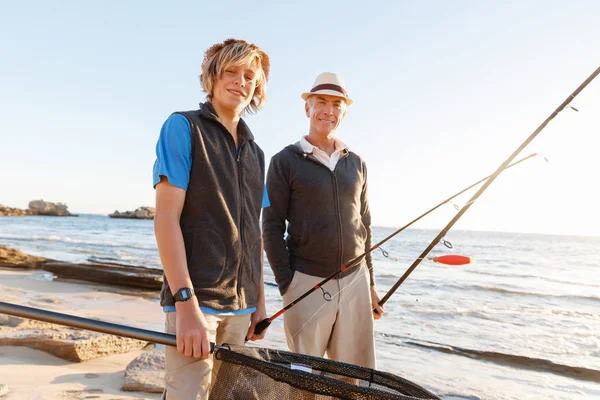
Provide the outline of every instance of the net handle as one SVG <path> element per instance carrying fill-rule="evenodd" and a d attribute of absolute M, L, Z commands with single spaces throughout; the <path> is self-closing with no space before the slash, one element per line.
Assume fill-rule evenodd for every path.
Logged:
<path fill-rule="evenodd" d="M 169 334 L 148 330 L 102 321 L 95 320 L 51 311 L 4 302 L 0 302 L 0 313 L 18 317 L 26 318 L 60 325 L 73 327 L 103 333 L 111 334 L 154 343 L 176 347 L 176 336 Z M 229 349 L 229 346 L 220 346 L 210 342 L 211 352 L 222 349 Z"/>

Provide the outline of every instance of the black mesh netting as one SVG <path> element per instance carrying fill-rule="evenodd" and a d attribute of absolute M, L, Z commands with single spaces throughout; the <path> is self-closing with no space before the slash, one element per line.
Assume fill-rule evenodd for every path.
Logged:
<path fill-rule="evenodd" d="M 219 369 L 210 394 L 210 400 L 238 399 L 283 400 L 293 399 L 308 400 L 351 399 L 361 400 L 407 399 L 441 399 L 420 386 L 395 375 L 349 364 L 282 351 L 262 348 L 227 345 L 230 349 L 222 348 L 217 350 L 214 356 Z"/>

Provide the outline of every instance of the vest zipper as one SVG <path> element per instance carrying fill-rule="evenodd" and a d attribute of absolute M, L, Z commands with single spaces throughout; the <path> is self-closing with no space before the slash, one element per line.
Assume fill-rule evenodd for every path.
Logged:
<path fill-rule="evenodd" d="M 237 156 L 238 178 L 238 182 L 240 205 L 240 227 L 241 255 L 237 273 L 237 285 L 236 290 L 238 295 L 238 299 L 242 300 L 241 299 L 241 274 L 243 265 L 245 244 L 244 225 L 244 219 L 243 206 L 244 202 L 242 186 L 242 177 L 241 154 L 242 150 L 245 143 L 242 143 L 238 149 Z M 242 306 L 240 303 L 240 307 Z"/>
<path fill-rule="evenodd" d="M 238 176 L 239 206 L 239 226 L 241 249 L 241 254 L 239 263 L 237 266 L 237 275 L 236 290 L 238 301 L 238 307 L 242 308 L 241 299 L 241 275 L 244 257 L 245 241 L 243 223 L 244 223 L 243 212 L 243 206 L 244 198 L 243 200 L 242 179 L 241 152 L 247 141 L 242 142 L 239 146 L 237 146 L 234 139 L 224 126 L 221 124 L 226 133 L 233 145 L 233 148 L 236 149 L 236 160 Z"/>
<path fill-rule="evenodd" d="M 217 115 L 211 112 L 215 122 L 222 127 L 235 152 L 234 156 L 237 166 L 238 178 L 239 204 L 239 226 L 241 249 L 241 254 L 239 263 L 237 266 L 237 276 L 236 289 L 238 305 L 240 309 L 243 305 L 241 301 L 241 276 L 244 257 L 245 242 L 244 229 L 244 219 L 243 208 L 244 200 L 243 196 L 242 177 L 241 152 L 245 144 L 251 140 L 244 140 L 238 147 L 235 142 L 235 141 L 227 129 L 219 120 Z"/>

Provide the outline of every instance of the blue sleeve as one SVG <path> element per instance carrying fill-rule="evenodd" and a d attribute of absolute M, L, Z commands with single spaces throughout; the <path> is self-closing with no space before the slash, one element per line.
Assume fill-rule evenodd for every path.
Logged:
<path fill-rule="evenodd" d="M 269 200 L 267 190 L 265 185 L 264 189 L 262 203 L 262 208 L 266 208 L 270 206 L 270 202 Z"/>
<path fill-rule="evenodd" d="M 192 148 L 191 129 L 188 121 L 183 115 L 177 114 L 173 114 L 166 120 L 161 129 L 159 138 L 156 147 L 156 159 L 153 169 L 153 186 L 155 187 L 160 182 L 161 176 L 166 177 L 171 185 L 187 190 L 192 161 L 191 148 Z"/>

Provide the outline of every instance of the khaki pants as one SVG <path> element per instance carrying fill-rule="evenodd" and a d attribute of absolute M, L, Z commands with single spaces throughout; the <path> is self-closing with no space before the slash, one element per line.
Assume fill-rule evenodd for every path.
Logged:
<path fill-rule="evenodd" d="M 219 363 L 213 364 L 213 356 L 204 360 L 186 356 L 178 352 L 176 348 L 171 346 L 165 346 L 166 363 L 165 380 L 166 400 L 203 400 L 208 399 L 212 379 L 217 375 Z M 250 315 L 224 316 L 204 314 L 209 326 L 209 340 L 219 345 L 225 343 L 243 345 L 250 321 Z M 176 312 L 166 312 L 165 333 L 176 334 Z"/>
<path fill-rule="evenodd" d="M 353 364 L 369 368 L 376 368 L 374 337 L 374 323 L 371 302 L 368 269 L 363 265 L 355 272 L 341 279 L 332 279 L 322 287 L 333 296 L 330 301 L 326 301 L 321 290 L 317 290 L 288 310 L 284 315 L 284 327 L 289 348 L 292 352 L 319 357 L 323 357 L 326 352 L 329 359 Z M 293 279 L 282 298 L 285 306 L 324 279 L 296 271 Z"/>

